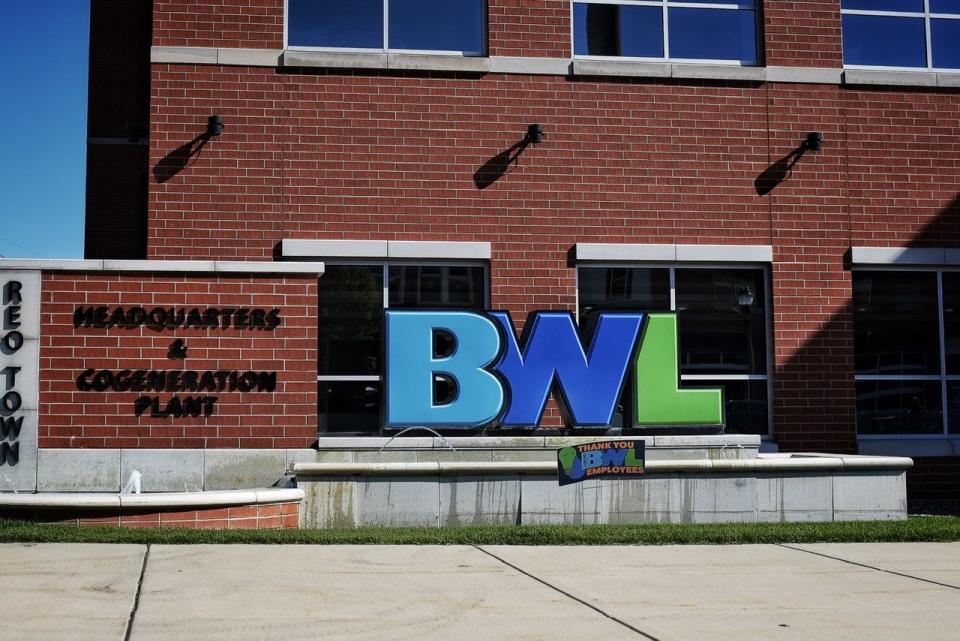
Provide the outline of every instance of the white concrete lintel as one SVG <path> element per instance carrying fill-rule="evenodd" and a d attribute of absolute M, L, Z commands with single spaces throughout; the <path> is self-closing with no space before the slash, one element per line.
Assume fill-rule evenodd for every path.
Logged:
<path fill-rule="evenodd" d="M 851 252 L 851 264 L 855 265 L 940 265 L 947 264 L 947 250 L 940 248 L 911 248 L 889 247 L 852 247 Z"/>
<path fill-rule="evenodd" d="M 491 259 L 491 246 L 489 242 L 419 241 L 324 239 L 309 240 L 293 239 L 284 239 L 281 244 L 281 254 L 286 257 L 335 259 L 339 258 L 412 259 L 485 260 Z"/>
<path fill-rule="evenodd" d="M 696 245 L 650 244 L 576 243 L 576 257 L 578 261 L 622 261 L 703 262 L 768 263 L 772 262 L 772 246 L 766 245 Z"/>

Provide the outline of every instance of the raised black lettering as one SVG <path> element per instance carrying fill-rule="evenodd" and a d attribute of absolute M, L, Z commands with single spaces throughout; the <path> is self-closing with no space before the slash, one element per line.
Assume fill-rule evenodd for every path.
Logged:
<path fill-rule="evenodd" d="M 9 306 L 5 312 L 5 328 L 11 329 L 19 327 L 21 325 L 20 318 L 20 306 Z"/>
<path fill-rule="evenodd" d="M 7 380 L 7 389 L 13 388 L 16 384 L 16 376 L 23 368 L 16 366 L 8 366 L 3 368 L 0 372 L 6 376 Z"/>
<path fill-rule="evenodd" d="M 17 352 L 23 345 L 24 341 L 23 335 L 18 330 L 13 330 L 4 335 L 2 339 L 0 339 L 0 344 L 8 354 Z"/>
<path fill-rule="evenodd" d="M 22 301 L 21 291 L 23 287 L 22 283 L 20 281 L 10 280 L 6 286 L 6 300 L 7 304 L 20 305 Z"/>
<path fill-rule="evenodd" d="M 10 417 L 6 418 L 0 418 L 0 436 L 3 439 L 8 439 L 12 441 L 18 439 L 24 418 L 20 417 L 17 418 Z"/>
<path fill-rule="evenodd" d="M 22 397 L 17 391 L 9 391 L 0 398 L 0 407 L 9 412 L 16 412 L 22 405 Z"/>
<path fill-rule="evenodd" d="M 88 379 L 96 371 L 93 369 L 87 369 L 82 372 L 76 379 L 76 386 L 78 390 L 83 391 L 89 391 L 92 389 L 92 385 Z"/>
<path fill-rule="evenodd" d="M 5 463 L 10 466 L 16 466 L 19 460 L 19 452 L 20 446 L 19 442 L 10 443 L 4 442 L 0 444 L 0 465 Z"/>

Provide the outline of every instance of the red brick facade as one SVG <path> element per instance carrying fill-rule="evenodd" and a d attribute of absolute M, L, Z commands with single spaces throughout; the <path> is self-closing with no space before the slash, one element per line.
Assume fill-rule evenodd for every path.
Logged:
<path fill-rule="evenodd" d="M 119 275 L 46 273 L 43 281 L 41 362 L 39 447 L 53 448 L 305 448 L 316 440 L 316 278 L 308 276 L 269 277 L 197 275 L 180 276 L 127 273 Z M 74 327 L 75 310 L 100 307 L 112 311 L 136 307 L 193 310 L 253 308 L 278 309 L 280 324 L 273 329 L 195 328 L 160 329 L 147 327 Z M 114 372 L 144 370 L 277 372 L 275 391 L 203 391 L 128 391 L 80 389 L 77 380 L 87 370 Z M 137 417 L 134 404 L 142 396 L 159 398 L 161 413 L 171 398 L 217 398 L 210 415 L 154 418 L 150 407 Z M 185 359 L 170 359 L 171 344 L 179 338 L 187 350 Z"/>
<path fill-rule="evenodd" d="M 784 450 L 856 451 L 849 249 L 854 246 L 957 247 L 960 240 L 960 94 L 952 89 L 865 88 L 836 84 L 508 74 L 286 68 L 154 63 L 151 67 L 147 257 L 153 259 L 219 259 L 272 260 L 282 239 L 346 239 L 490 241 L 490 291 L 492 304 L 522 318 L 530 309 L 575 308 L 576 271 L 568 256 L 577 243 L 771 244 L 774 438 Z M 200 438 L 175 427 L 150 425 L 147 437 L 123 410 L 126 400 L 112 398 L 40 436 L 42 443 L 130 446 L 271 446 L 305 442 L 316 413 L 314 372 L 305 371 L 285 393 L 295 434 L 276 434 L 266 422 L 244 433 L 236 418 L 254 413 L 228 403 Z M 282 49 L 283 0 L 154 1 L 153 46 Z M 762 62 L 771 67 L 843 69 L 839 2 L 762 2 Z M 488 55 L 570 58 L 570 3 L 564 0 L 488 0 Z M 298 312 L 286 315 L 300 333 L 282 340 L 305 341 L 291 361 L 306 368 L 313 361 L 311 284 L 290 280 L 267 287 L 292 288 Z M 482 168 L 523 138 L 528 123 L 544 124 L 545 142 L 527 147 L 510 172 L 488 184 L 482 184 Z M 764 176 L 800 145 L 809 131 L 824 132 L 823 151 L 806 153 L 773 191 L 761 189 Z M 41 393 L 42 407 L 77 401 L 69 388 L 77 368 L 47 363 L 53 370 Z M 50 277 L 44 283 L 44 314 L 61 314 L 79 302 L 68 277 Z M 213 113 L 224 116 L 226 132 L 197 148 L 196 140 Z M 94 335 L 47 336 L 68 360 L 79 341 L 95 340 Z M 143 337 L 153 359 L 162 358 L 163 339 Z M 211 285 L 210 295 L 228 295 L 219 282 Z M 278 369 L 291 360 L 273 354 Z M 180 296 L 177 282 L 163 282 Z"/>

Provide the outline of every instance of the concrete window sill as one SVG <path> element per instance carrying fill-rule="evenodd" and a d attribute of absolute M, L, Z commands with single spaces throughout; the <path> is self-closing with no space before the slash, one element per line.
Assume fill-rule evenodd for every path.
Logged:
<path fill-rule="evenodd" d="M 843 85 L 865 85 L 884 86 L 929 87 L 960 88 L 960 72 L 939 72 L 923 70 L 913 71 L 897 71 L 858 69 L 846 69 L 843 73 Z"/>

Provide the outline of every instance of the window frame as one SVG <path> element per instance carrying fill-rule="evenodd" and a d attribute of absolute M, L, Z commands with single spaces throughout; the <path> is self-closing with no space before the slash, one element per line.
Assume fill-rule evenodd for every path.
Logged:
<path fill-rule="evenodd" d="M 740 4 L 734 0 L 728 1 L 718 0 L 709 3 L 701 2 L 685 2 L 681 0 L 570 0 L 570 34 L 571 54 L 573 59 L 588 60 L 612 60 L 630 62 L 646 62 L 722 65 L 748 67 L 763 67 L 763 42 L 761 31 L 762 22 L 760 0 L 756 0 L 753 7 Z M 589 4 L 662 7 L 662 20 L 664 57 L 609 56 L 597 55 L 576 55 L 576 29 L 574 11 L 574 4 Z M 755 29 L 754 34 L 756 50 L 756 59 L 752 61 L 744 61 L 728 59 L 712 59 L 674 58 L 669 55 L 669 8 L 681 8 L 727 10 L 752 9 L 755 15 Z"/>
<path fill-rule="evenodd" d="M 863 441 L 872 440 L 912 440 L 937 441 L 960 438 L 960 434 L 949 432 L 949 412 L 947 392 L 948 382 L 960 382 L 960 374 L 948 375 L 946 367 L 946 334 L 943 298 L 943 273 L 960 274 L 960 268 L 952 268 L 941 266 L 920 267 L 916 266 L 901 266 L 878 264 L 853 265 L 850 272 L 913 272 L 934 273 L 936 277 L 938 331 L 940 374 L 857 374 L 854 367 L 853 382 L 890 381 L 901 381 L 940 382 L 942 431 L 936 433 L 913 433 L 907 432 L 875 434 L 860 433 L 855 420 L 856 438 Z M 851 323 L 855 322 L 851 311 Z M 854 344 L 854 360 L 856 355 Z"/>
<path fill-rule="evenodd" d="M 483 18 L 481 22 L 480 40 L 483 48 L 478 52 L 471 51 L 389 48 L 389 8 L 390 0 L 381 0 L 383 8 L 383 48 L 349 47 L 335 47 L 296 45 L 291 46 L 289 42 L 289 0 L 284 0 L 284 23 L 283 44 L 284 50 L 328 52 L 333 53 L 368 53 L 377 54 L 400 53 L 405 54 L 471 57 L 486 57 L 488 49 L 488 25 L 489 19 L 488 0 L 476 0 L 481 3 Z"/>
<path fill-rule="evenodd" d="M 846 40 L 842 26 L 842 17 L 846 15 L 874 16 L 879 17 L 924 18 L 925 53 L 926 65 L 921 67 L 911 66 L 867 65 L 848 64 L 844 58 L 843 65 L 844 69 L 859 70 L 892 71 L 935 72 L 958 72 L 960 68 L 940 67 L 934 67 L 932 58 L 933 54 L 931 31 L 931 19 L 943 19 L 960 20 L 960 12 L 955 14 L 931 12 L 929 0 L 923 0 L 924 11 L 897 11 L 854 9 L 843 9 L 841 0 L 841 52 L 843 51 Z"/>
<path fill-rule="evenodd" d="M 756 270 L 762 272 L 764 291 L 765 344 L 766 374 L 680 374 L 680 380 L 696 384 L 727 381 L 742 381 L 747 382 L 766 381 L 767 395 L 767 433 L 759 435 L 763 441 L 773 441 L 774 404 L 773 385 L 774 362 L 772 312 L 772 287 L 770 266 L 765 264 L 716 262 L 706 263 L 667 262 L 661 263 L 649 261 L 589 261 L 577 261 L 575 272 L 575 316 L 579 326 L 580 300 L 580 268 L 589 268 L 668 269 L 670 311 L 676 311 L 676 269 L 729 270 Z"/>
<path fill-rule="evenodd" d="M 325 267 L 381 267 L 382 279 L 382 311 L 390 308 L 389 271 L 391 267 L 400 266 L 429 267 L 480 267 L 482 271 L 482 310 L 490 309 L 490 262 L 482 260 L 449 260 L 403 259 L 387 260 L 358 258 L 352 259 L 333 259 L 324 261 Z M 381 383 L 381 409 L 382 401 L 384 376 L 382 372 L 378 375 L 370 374 L 359 375 L 341 374 L 317 374 L 316 381 L 318 386 L 325 382 L 374 382 Z M 318 423 L 317 432 L 320 437 L 338 438 L 343 437 L 380 437 L 394 435 L 397 430 L 388 430 L 381 422 L 376 433 L 341 431 L 329 431 L 321 430 L 319 424 L 319 406 L 317 412 Z M 428 305 L 423 309 L 431 309 Z"/>

